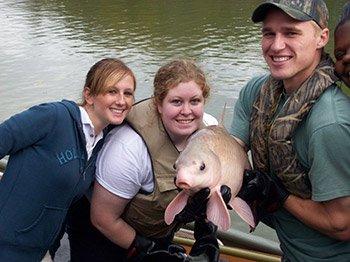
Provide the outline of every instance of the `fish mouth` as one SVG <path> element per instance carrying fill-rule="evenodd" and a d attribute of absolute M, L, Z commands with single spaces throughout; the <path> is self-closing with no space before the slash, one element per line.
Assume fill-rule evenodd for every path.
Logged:
<path fill-rule="evenodd" d="M 176 184 L 178 188 L 182 189 L 186 189 L 187 190 L 192 188 L 192 185 L 186 182 L 177 182 Z"/>

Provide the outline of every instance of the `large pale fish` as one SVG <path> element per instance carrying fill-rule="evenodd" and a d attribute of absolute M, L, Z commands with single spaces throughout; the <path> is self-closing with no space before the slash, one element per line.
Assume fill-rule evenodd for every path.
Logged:
<path fill-rule="evenodd" d="M 226 185 L 230 187 L 232 195 L 229 204 L 232 208 L 243 220 L 249 224 L 251 228 L 255 228 L 254 218 L 250 208 L 246 202 L 236 196 L 242 185 L 244 169 L 249 169 L 251 168 L 247 155 L 243 149 L 229 133 L 225 129 L 223 123 L 223 112 L 219 125 L 207 127 L 198 131 L 189 138 L 185 148 L 180 154 L 175 164 L 176 172 L 176 185 L 183 190 L 178 194 L 168 206 L 165 212 L 165 222 L 170 225 L 175 217 L 185 206 L 189 197 L 201 189 L 207 187 L 211 188 L 207 208 L 207 218 L 215 224 L 222 230 L 226 231 L 230 228 L 231 222 L 230 216 L 225 203 L 220 192 L 221 185 Z"/>

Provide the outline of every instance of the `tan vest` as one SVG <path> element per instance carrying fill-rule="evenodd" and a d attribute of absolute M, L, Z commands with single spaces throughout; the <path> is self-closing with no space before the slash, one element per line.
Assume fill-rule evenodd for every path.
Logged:
<path fill-rule="evenodd" d="M 164 213 L 166 208 L 171 201 L 179 192 L 174 183 L 174 178 L 176 174 L 173 166 L 179 154 L 178 150 L 176 149 L 164 128 L 152 99 L 148 99 L 140 102 L 134 105 L 131 111 L 128 115 L 127 120 L 132 127 L 142 136 L 147 146 L 152 161 L 154 177 L 154 189 L 152 193 L 148 194 L 138 193 L 128 205 L 122 216 L 125 221 L 130 225 L 139 233 L 147 237 L 162 238 L 170 235 L 179 225 L 174 223 L 169 226 L 164 221 Z"/>
<path fill-rule="evenodd" d="M 294 144 L 293 137 L 295 131 L 299 125 L 307 115 L 318 98 L 331 85 L 337 81 L 337 77 L 334 74 L 334 64 L 328 55 L 324 54 L 320 63 L 309 78 L 289 97 L 273 121 L 276 110 L 278 106 L 283 88 L 283 82 L 271 77 L 267 79 L 255 101 L 253 107 L 250 122 L 250 140 L 253 163 L 255 169 L 261 169 L 270 172 L 270 163 L 278 178 L 280 179 L 288 191 L 303 198 L 311 198 L 311 185 L 306 172 L 299 161 L 293 145 Z"/>

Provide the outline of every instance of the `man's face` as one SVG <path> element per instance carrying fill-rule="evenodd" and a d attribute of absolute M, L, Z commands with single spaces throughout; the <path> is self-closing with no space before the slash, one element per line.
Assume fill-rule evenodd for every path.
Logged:
<path fill-rule="evenodd" d="M 336 32 L 335 36 L 334 47 L 334 55 L 336 59 L 335 68 L 336 71 L 338 75 L 349 88 L 350 88 L 350 21 L 346 21 L 345 23 L 340 26 Z"/>
<path fill-rule="evenodd" d="M 321 29 L 318 30 L 315 23 L 311 21 L 298 21 L 293 19 L 277 8 L 273 8 L 268 12 L 263 21 L 262 38 L 262 48 L 264 57 L 270 68 L 272 76 L 277 79 L 283 80 L 285 88 L 288 93 L 292 93 L 302 82 L 308 78 L 319 62 L 321 49 L 320 40 Z"/>

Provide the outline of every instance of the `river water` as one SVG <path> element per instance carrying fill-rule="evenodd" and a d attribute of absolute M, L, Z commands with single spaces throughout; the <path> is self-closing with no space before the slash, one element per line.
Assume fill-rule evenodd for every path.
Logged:
<path fill-rule="evenodd" d="M 126 62 L 136 75 L 137 83 L 136 100 L 151 96 L 153 77 L 160 66 L 174 59 L 185 58 L 194 60 L 206 73 L 212 88 L 211 97 L 206 106 L 206 111 L 218 118 L 226 101 L 227 105 L 224 125 L 229 126 L 232 119 L 234 104 L 243 85 L 253 76 L 266 73 L 268 69 L 261 55 L 260 38 L 260 24 L 253 24 L 250 19 L 252 11 L 261 1 L 255 0 L 88 0 L 0 0 L 0 123 L 12 115 L 22 111 L 35 104 L 60 100 L 64 98 L 79 101 L 86 73 L 95 62 L 105 57 L 117 57 Z M 330 53 L 333 49 L 333 31 L 342 7 L 346 0 L 326 0 L 330 14 L 331 39 L 326 49 Z M 274 240 L 277 239 L 273 231 L 260 224 L 255 234 Z M 249 230 L 245 224 L 238 219 L 232 226 L 246 232 Z"/>

